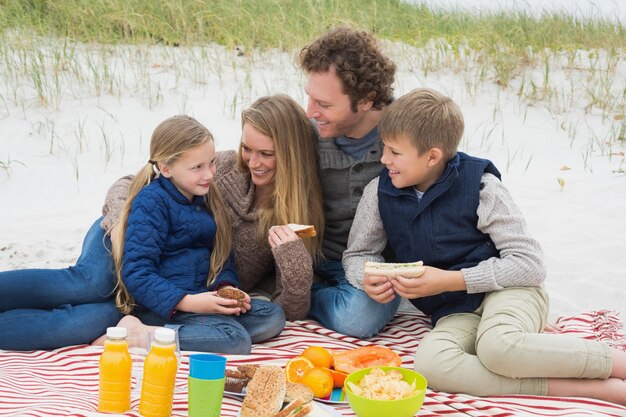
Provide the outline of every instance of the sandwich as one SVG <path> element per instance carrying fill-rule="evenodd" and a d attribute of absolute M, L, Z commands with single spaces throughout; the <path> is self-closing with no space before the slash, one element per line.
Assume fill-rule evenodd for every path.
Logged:
<path fill-rule="evenodd" d="M 255 370 L 254 374 L 246 386 L 246 395 L 242 404 L 240 417 L 306 417 L 314 410 L 313 401 L 313 393 L 311 389 L 303 384 L 287 382 L 284 370 L 276 366 L 260 366 Z"/>
<path fill-rule="evenodd" d="M 311 400 L 307 401 L 304 399 L 299 397 L 289 403 L 280 411 L 268 417 L 303 417 L 309 415 L 313 410 L 313 405 Z"/>
<path fill-rule="evenodd" d="M 419 277 L 424 273 L 425 269 L 422 261 L 410 263 L 383 263 L 367 261 L 364 267 L 364 273 L 367 275 L 381 275 L 389 277 L 394 277 L 401 276 L 409 278 Z"/>
<path fill-rule="evenodd" d="M 246 395 L 243 401 L 241 411 L 241 417 L 260 417 L 273 416 L 281 410 L 284 400 L 286 389 L 286 376 L 284 371 L 281 367 L 275 366 L 262 366 L 257 369 L 252 378 L 248 383 L 246 389 Z"/>
<path fill-rule="evenodd" d="M 240 307 L 243 306 L 243 302 L 245 298 L 245 293 L 238 289 L 231 287 L 222 287 L 217 291 L 217 295 L 222 298 L 231 299 L 237 300 L 237 304 L 236 307 Z"/>
<path fill-rule="evenodd" d="M 284 401 L 289 403 L 299 398 L 303 400 L 307 403 L 313 400 L 314 394 L 312 390 L 307 386 L 301 383 L 297 383 L 287 382 L 286 391 Z"/>
<path fill-rule="evenodd" d="M 287 225 L 290 229 L 294 231 L 298 237 L 303 238 L 313 237 L 316 236 L 316 231 L 314 226 L 312 225 L 307 225 L 293 224 L 291 223 Z"/>

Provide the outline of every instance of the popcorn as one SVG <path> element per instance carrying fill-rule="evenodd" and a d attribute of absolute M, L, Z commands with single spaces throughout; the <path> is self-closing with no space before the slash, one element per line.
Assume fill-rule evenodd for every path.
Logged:
<path fill-rule="evenodd" d="M 355 394 L 366 398 L 380 400 L 396 400 L 410 397 L 416 394 L 415 380 L 410 384 L 403 380 L 402 374 L 396 370 L 391 370 L 387 373 L 379 368 L 375 368 L 367 375 L 366 375 L 356 384 L 349 382 L 350 388 Z"/>

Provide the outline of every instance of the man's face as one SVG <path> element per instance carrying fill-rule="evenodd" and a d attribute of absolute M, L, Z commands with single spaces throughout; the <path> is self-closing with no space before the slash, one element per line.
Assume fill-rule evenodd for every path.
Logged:
<path fill-rule="evenodd" d="M 357 112 L 352 111 L 350 99 L 348 95 L 344 93 L 342 83 L 336 74 L 335 70 L 332 66 L 328 72 L 312 72 L 308 74 L 308 80 L 305 87 L 305 91 L 308 96 L 307 117 L 314 120 L 321 138 L 326 139 L 334 138 L 342 135 L 353 138 L 362 138 L 368 131 L 363 132 L 362 122 L 367 111 L 371 107 L 371 103 L 357 103 Z"/>

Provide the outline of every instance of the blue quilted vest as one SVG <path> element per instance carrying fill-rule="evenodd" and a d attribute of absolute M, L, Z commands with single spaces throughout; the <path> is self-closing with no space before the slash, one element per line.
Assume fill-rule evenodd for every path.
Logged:
<path fill-rule="evenodd" d="M 420 260 L 426 265 L 446 270 L 457 270 L 474 266 L 484 260 L 500 255 L 490 237 L 477 229 L 478 218 L 477 211 L 481 186 L 481 178 L 484 173 L 490 173 L 500 178 L 500 173 L 490 161 L 474 157 L 458 152 L 456 156 L 449 161 L 443 175 L 418 199 L 414 187 L 399 189 L 394 187 L 386 169 L 381 172 L 378 189 L 378 204 L 383 225 L 396 258 L 396 262 L 412 262 Z M 439 318 L 455 313 L 474 311 L 481 304 L 485 293 L 469 294 L 464 290 L 409 300 L 424 313 L 430 315 L 434 327 Z"/>

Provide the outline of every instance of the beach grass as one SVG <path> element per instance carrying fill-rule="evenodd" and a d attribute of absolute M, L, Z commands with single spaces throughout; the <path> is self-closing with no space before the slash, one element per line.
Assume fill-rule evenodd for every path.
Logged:
<path fill-rule="evenodd" d="M 395 0 L 154 0 L 0 0 L 0 118 L 8 117 L 18 109 L 23 118 L 33 106 L 61 111 L 65 100 L 82 100 L 87 95 L 118 98 L 132 96 L 150 110 L 164 105 L 164 96 L 173 97 L 181 114 L 190 110 L 189 92 L 211 95 L 220 90 L 223 114 L 234 121 L 243 107 L 259 96 L 286 89 L 302 82 L 297 71 L 262 72 L 262 67 L 293 69 L 294 59 L 301 47 L 336 25 L 348 25 L 371 32 L 382 41 L 389 56 L 421 86 L 434 74 L 450 74 L 462 78 L 463 88 L 454 95 L 471 101 L 491 90 L 492 117 L 474 133 L 484 151 L 506 140 L 501 108 L 513 97 L 525 122 L 527 112 L 537 105 L 547 108 L 558 131 L 565 131 L 571 143 L 583 137 L 586 144 L 581 151 L 587 168 L 592 169 L 593 154 L 623 159 L 626 104 L 626 28 L 616 23 L 591 16 L 581 20 L 564 12 L 545 13 L 536 18 L 527 11 L 469 13 L 461 10 L 435 10 Z M 118 121 L 102 107 L 102 118 L 94 128 L 92 118 L 76 119 L 69 136 L 58 133 L 67 127 L 59 126 L 51 115 L 32 123 L 35 133 L 49 143 L 49 153 L 60 147 L 75 168 L 75 178 L 80 177 L 76 154 L 84 152 L 88 136 L 99 136 L 105 166 L 109 166 L 114 154 L 125 155 L 124 134 L 109 130 Z M 507 170 L 514 164 L 521 164 L 527 170 L 535 156 L 517 147 L 507 148 Z M 0 172 L 7 172 L 20 162 L 6 158 L 0 161 Z M 600 125 L 581 121 L 581 113 L 600 117 Z M 304 103 L 301 89 L 289 93 Z M 237 88 L 221 89 L 234 82 Z"/>
<path fill-rule="evenodd" d="M 395 0 L 177 0 L 2 0 L 0 11 L 0 32 L 16 29 L 31 31 L 38 35 L 64 37 L 77 41 L 114 44 L 121 43 L 142 43 L 191 46 L 213 42 L 229 47 L 240 45 L 246 48 L 275 48 L 290 50 L 301 46 L 332 26 L 347 24 L 368 30 L 380 37 L 420 47 L 426 45 L 430 39 L 444 39 L 453 46 L 467 45 L 471 48 L 492 51 L 507 49 L 514 55 L 523 55 L 528 47 L 538 50 L 548 48 L 553 50 L 626 48 L 626 28 L 604 20 L 592 18 L 581 21 L 566 13 L 553 13 L 537 18 L 524 11 L 484 13 L 479 14 L 460 11 L 437 11 Z"/>

